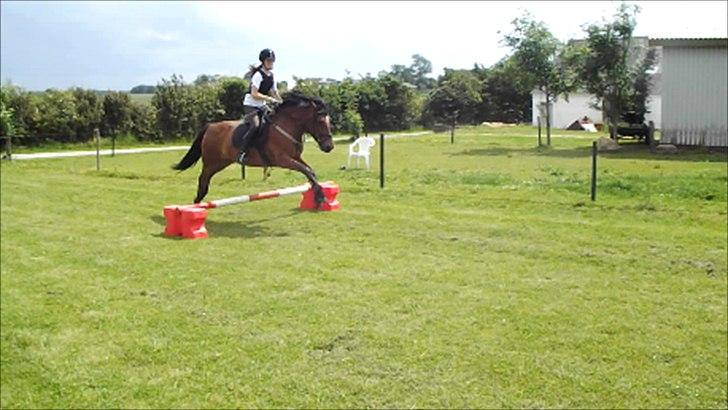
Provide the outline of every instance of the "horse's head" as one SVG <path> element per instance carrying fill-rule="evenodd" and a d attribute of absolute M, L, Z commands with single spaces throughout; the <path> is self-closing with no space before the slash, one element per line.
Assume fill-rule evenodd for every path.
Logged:
<path fill-rule="evenodd" d="M 334 147 L 331 132 L 330 116 L 329 115 L 326 106 L 321 103 L 312 102 L 311 113 L 310 119 L 304 127 L 305 131 L 312 135 L 318 144 L 320 149 L 324 152 L 329 153 Z"/>
<path fill-rule="evenodd" d="M 301 124 L 303 131 L 312 135 L 323 152 L 330 152 L 334 147 L 331 132 L 330 118 L 328 114 L 328 110 L 324 102 L 317 98 L 303 97 L 295 93 L 285 98 L 282 107 L 295 105 L 295 109 L 289 111 L 292 118 Z"/>

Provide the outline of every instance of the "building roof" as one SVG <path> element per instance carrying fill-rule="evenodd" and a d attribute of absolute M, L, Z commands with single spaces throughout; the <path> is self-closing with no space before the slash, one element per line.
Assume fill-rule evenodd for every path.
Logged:
<path fill-rule="evenodd" d="M 676 47 L 728 47 L 728 38 L 653 38 L 649 40 L 649 46 Z"/>

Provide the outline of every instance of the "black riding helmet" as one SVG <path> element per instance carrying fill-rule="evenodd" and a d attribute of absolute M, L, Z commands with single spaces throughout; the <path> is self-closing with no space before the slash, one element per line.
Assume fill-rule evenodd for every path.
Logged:
<path fill-rule="evenodd" d="M 272 49 L 265 48 L 267 49 L 262 50 L 259 55 L 259 60 L 260 62 L 264 62 L 264 60 L 269 58 L 275 61 L 275 54 Z"/>

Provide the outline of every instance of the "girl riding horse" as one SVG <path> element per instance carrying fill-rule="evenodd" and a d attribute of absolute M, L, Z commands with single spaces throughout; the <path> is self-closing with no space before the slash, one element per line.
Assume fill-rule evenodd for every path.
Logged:
<path fill-rule="evenodd" d="M 274 166 L 294 170 L 303 173 L 312 185 L 317 205 L 322 204 L 324 197 L 314 172 L 301 157 L 303 149 L 303 134 L 308 133 L 312 135 L 322 151 L 328 153 L 334 148 L 331 133 L 330 119 L 325 103 L 318 98 L 308 97 L 294 91 L 285 96 L 282 102 L 270 117 L 270 124 L 264 129 L 259 142 L 249 148 L 245 158 L 245 165 L 261 167 Z M 179 163 L 172 167 L 177 170 L 184 170 L 189 168 L 202 158 L 202 169 L 198 181 L 198 189 L 194 202 L 199 203 L 206 196 L 212 176 L 235 162 L 239 156 L 239 151 L 232 143 L 232 135 L 235 128 L 239 125 L 241 121 L 224 121 L 206 124 L 201 128 L 187 153 Z"/>
<path fill-rule="evenodd" d="M 267 103 L 280 103 L 281 99 L 279 95 L 272 71 L 275 60 L 275 53 L 271 50 L 266 48 L 259 53 L 259 60 L 261 64 L 256 67 L 251 65 L 249 73 L 251 79 L 249 91 L 245 96 L 243 101 L 244 121 L 250 125 L 247 133 L 243 136 L 240 154 L 237 160 L 240 164 L 244 164 L 246 151 L 251 142 L 258 131 L 260 124 L 258 113 L 265 110 Z"/>

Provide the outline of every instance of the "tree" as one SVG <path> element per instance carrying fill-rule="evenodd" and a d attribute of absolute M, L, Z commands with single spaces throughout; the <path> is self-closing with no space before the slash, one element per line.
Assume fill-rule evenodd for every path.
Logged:
<path fill-rule="evenodd" d="M 580 77 L 589 93 L 595 96 L 593 107 L 604 110 L 609 126 L 611 139 L 617 139 L 616 128 L 622 114 L 629 109 L 645 113 L 649 83 L 647 72 L 654 64 L 654 53 L 632 47 L 632 35 L 636 25 L 636 15 L 639 11 L 638 5 L 630 6 L 622 3 L 613 17 L 613 21 L 590 25 L 585 28 L 588 37 L 582 47 L 581 52 L 577 54 Z"/>
<path fill-rule="evenodd" d="M 0 98 L 0 136 L 11 136 L 15 135 L 15 128 L 13 116 L 14 112 L 12 108 L 6 106 L 4 100 Z"/>
<path fill-rule="evenodd" d="M 77 122 L 77 118 L 75 100 L 71 92 L 53 89 L 49 89 L 39 96 L 37 104 L 37 129 L 33 130 L 41 139 L 50 138 L 63 142 L 71 141 L 76 135 L 75 129 Z"/>
<path fill-rule="evenodd" d="M 159 134 L 157 130 L 156 123 L 155 111 L 153 107 L 147 104 L 138 103 L 132 102 L 130 109 L 130 132 L 139 140 L 146 140 L 150 141 L 159 139 Z"/>
<path fill-rule="evenodd" d="M 76 109 L 76 121 L 75 125 L 76 141 L 84 141 L 92 138 L 94 129 L 101 128 L 101 124 L 104 111 L 102 103 L 97 93 L 91 90 L 86 90 L 79 88 L 74 88 L 72 91 L 75 101 Z"/>
<path fill-rule="evenodd" d="M 477 108 L 479 121 L 494 121 L 510 123 L 517 123 L 527 121 L 531 119 L 532 102 L 531 89 L 524 82 L 521 71 L 511 56 L 500 61 L 489 69 L 475 66 L 474 71 L 478 77 L 482 78 L 481 101 Z"/>
<path fill-rule="evenodd" d="M 37 104 L 38 98 L 33 96 L 19 87 L 7 83 L 0 88 L 0 98 L 4 103 L 7 110 L 12 110 L 13 124 L 15 134 L 19 136 L 27 136 L 36 132 L 37 128 L 37 119 L 38 115 Z"/>
<path fill-rule="evenodd" d="M 640 64 L 636 65 L 632 71 L 633 85 L 628 90 L 627 100 L 625 104 L 626 111 L 634 112 L 636 122 L 643 123 L 646 115 L 648 112 L 647 105 L 650 95 L 651 77 L 650 73 L 656 63 L 656 50 L 652 48 L 645 53 L 645 56 Z"/>
<path fill-rule="evenodd" d="M 428 90 L 432 88 L 437 81 L 426 76 L 432 72 L 432 65 L 430 61 L 418 54 L 414 54 L 412 57 L 413 63 L 408 67 L 397 64 L 391 66 L 391 70 L 389 74 L 403 82 L 413 85 L 419 90 Z M 380 73 L 385 75 L 388 73 Z"/>
<path fill-rule="evenodd" d="M 129 94 L 121 92 L 112 92 L 104 95 L 103 108 L 103 119 L 105 134 L 111 136 L 112 140 L 112 156 L 114 155 L 116 139 L 119 133 L 127 132 L 130 128 L 131 102 Z"/>
<path fill-rule="evenodd" d="M 10 136 L 15 135 L 16 131 L 15 121 L 14 116 L 14 109 L 10 107 L 7 101 L 10 97 L 6 90 L 7 87 L 3 86 L 0 90 L 0 136 Z"/>
<path fill-rule="evenodd" d="M 156 110 L 157 124 L 163 138 L 178 138 L 184 136 L 194 135 L 195 131 L 194 126 L 195 116 L 193 110 L 194 100 L 191 87 L 185 84 L 182 76 L 178 76 L 174 73 L 170 80 L 162 79 L 152 99 L 152 104 Z"/>
<path fill-rule="evenodd" d="M 340 84 L 323 86 L 320 90 L 321 97 L 327 104 L 329 108 L 329 113 L 334 131 L 341 132 L 351 133 L 358 136 L 363 128 L 363 122 L 358 110 L 358 93 L 353 81 L 351 78 L 345 78 Z"/>
<path fill-rule="evenodd" d="M 384 110 L 378 130 L 399 130 L 411 128 L 415 123 L 419 116 L 416 96 L 416 92 L 411 85 L 407 84 L 391 75 L 384 75 L 377 79 L 386 97 L 385 102 Z"/>
<path fill-rule="evenodd" d="M 476 118 L 477 106 L 481 101 L 481 83 L 477 76 L 471 71 L 467 70 L 454 70 L 445 68 L 445 73 L 438 81 L 436 88 L 429 95 L 426 108 L 429 117 L 436 121 L 441 121 L 450 124 L 454 127 L 458 122 L 473 122 Z"/>
<path fill-rule="evenodd" d="M 237 120 L 242 118 L 243 114 L 243 99 L 248 90 L 248 82 L 240 78 L 234 77 L 229 77 L 222 80 L 221 85 L 221 90 L 219 94 L 219 100 L 225 113 L 225 119 L 232 120 Z"/>
<path fill-rule="evenodd" d="M 294 77 L 296 83 L 295 90 L 307 95 L 321 98 L 328 105 L 332 126 L 333 132 L 344 132 L 359 135 L 363 127 L 363 122 L 358 110 L 358 89 L 351 78 L 346 78 L 340 82 L 315 78 L 303 79 Z"/>
<path fill-rule="evenodd" d="M 206 85 L 217 82 L 220 77 L 219 75 L 213 75 L 201 74 L 194 80 L 193 85 L 195 86 Z"/>
<path fill-rule="evenodd" d="M 551 33 L 543 22 L 534 20 L 530 14 L 526 13 L 523 17 L 516 18 L 512 21 L 513 31 L 503 37 L 503 43 L 512 49 L 514 61 L 520 69 L 524 85 L 532 89 L 536 88 L 545 94 L 547 110 L 547 144 L 550 145 L 551 104 L 561 95 L 568 97 L 568 93 L 576 88 L 576 83 L 567 81 L 576 77 L 565 74 L 569 66 L 562 63 L 560 56 L 565 52 L 563 46 Z"/>
<path fill-rule="evenodd" d="M 194 122 L 192 126 L 194 130 L 201 128 L 205 123 L 220 121 L 225 118 L 225 111 L 220 101 L 220 87 L 216 82 L 212 82 L 197 86 L 192 87 L 192 110 Z"/>
<path fill-rule="evenodd" d="M 368 76 L 357 82 L 357 103 L 358 111 L 363 122 L 363 127 L 364 131 L 369 131 L 382 130 L 381 123 L 387 104 L 387 95 L 382 84 L 375 78 Z"/>
<path fill-rule="evenodd" d="M 301 78 L 294 76 L 293 77 L 296 84 L 293 90 L 299 91 L 305 95 L 316 97 L 321 97 L 321 92 L 322 84 L 321 79 L 315 78 Z"/>

